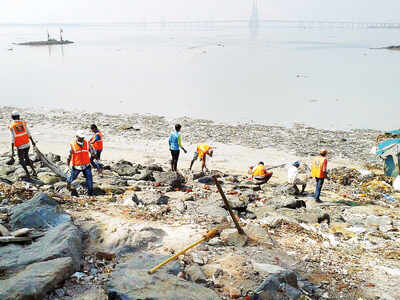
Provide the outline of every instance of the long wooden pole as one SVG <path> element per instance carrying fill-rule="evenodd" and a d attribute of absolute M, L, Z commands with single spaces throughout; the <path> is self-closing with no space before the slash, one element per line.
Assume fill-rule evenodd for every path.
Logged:
<path fill-rule="evenodd" d="M 239 234 L 245 234 L 244 230 L 241 227 L 236 217 L 233 212 L 229 203 L 223 191 L 221 186 L 218 181 L 216 175 L 212 176 L 212 177 L 217 187 L 220 194 L 229 213 L 237 229 Z"/>

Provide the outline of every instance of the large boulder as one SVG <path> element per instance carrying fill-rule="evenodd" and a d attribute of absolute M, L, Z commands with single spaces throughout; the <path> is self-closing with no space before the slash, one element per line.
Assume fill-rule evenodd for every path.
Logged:
<path fill-rule="evenodd" d="M 166 234 L 163 230 L 156 228 L 146 227 L 138 231 L 132 227 L 126 226 L 121 226 L 121 223 L 118 222 L 109 224 L 107 226 L 101 225 L 103 226 L 94 225 L 87 229 L 89 235 L 90 243 L 96 246 L 97 249 L 108 252 L 119 254 L 125 254 L 145 249 L 149 243 L 153 243 L 158 241 Z"/>
<path fill-rule="evenodd" d="M 60 181 L 61 179 L 60 177 L 51 173 L 45 172 L 38 174 L 38 177 L 44 184 L 49 185 L 49 184 L 51 185 L 56 183 Z"/>
<path fill-rule="evenodd" d="M 177 275 L 180 271 L 180 266 L 177 261 L 173 261 L 159 269 L 156 273 L 150 275 L 147 271 L 160 263 L 168 257 L 164 256 L 147 253 L 137 253 L 129 260 L 123 264 L 118 265 L 114 272 L 112 273 L 111 278 L 107 285 L 109 299 L 132 299 L 173 300 L 198 300 L 196 299 L 209 300 L 220 299 L 217 294 L 213 291 L 195 283 L 178 278 Z"/>
<path fill-rule="evenodd" d="M 269 275 L 255 292 L 257 300 L 284 300 L 288 299 L 295 300 L 299 300 L 302 294 L 298 287 L 297 275 L 292 271 L 288 270 L 284 270 L 277 273 Z M 276 270 L 279 271 L 279 269 Z"/>
<path fill-rule="evenodd" d="M 127 161 L 123 160 L 121 160 L 112 166 L 112 170 L 119 174 L 117 175 L 124 176 L 132 176 L 139 173 L 137 166 L 135 166 L 131 163 Z"/>
<path fill-rule="evenodd" d="M 72 261 L 72 268 L 78 271 L 80 267 L 82 246 L 81 245 L 81 235 L 78 229 L 70 222 L 65 222 L 49 230 L 43 237 L 39 238 L 31 244 L 25 247 L 13 245 L 9 245 L 4 247 L 0 247 L 0 269 L 9 272 L 13 272 L 33 263 L 50 260 L 55 258 L 70 257 Z"/>
<path fill-rule="evenodd" d="M 173 172 L 160 172 L 154 171 L 153 174 L 154 180 L 155 178 L 156 183 L 160 183 L 171 187 L 172 188 L 178 188 L 182 186 L 185 182 L 185 178 L 179 173 Z"/>
<path fill-rule="evenodd" d="M 65 222 L 69 222 L 72 218 L 68 215 L 63 213 L 55 200 L 51 198 L 45 193 L 38 193 L 30 200 L 19 205 L 15 207 L 11 210 L 12 215 L 9 223 L 13 230 L 26 227 L 27 228 L 41 229 L 45 229 L 56 226 L 60 224 Z"/>
<path fill-rule="evenodd" d="M 57 287 L 61 283 L 71 276 L 75 269 L 71 257 L 65 257 L 63 258 L 58 258 L 32 264 L 14 276 L 0 281 L 0 299 L 7 300 L 43 299 L 47 293 Z"/>
<path fill-rule="evenodd" d="M 139 180 L 150 181 L 154 180 L 153 175 L 153 170 L 146 168 L 139 173 L 141 174 L 137 174 L 133 176 L 133 179 L 139 181 Z"/>

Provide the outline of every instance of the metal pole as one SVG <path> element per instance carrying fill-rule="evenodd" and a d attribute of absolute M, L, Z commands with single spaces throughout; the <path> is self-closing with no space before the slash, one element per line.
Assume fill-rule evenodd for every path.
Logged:
<path fill-rule="evenodd" d="M 235 215 L 234 215 L 230 205 L 223 191 L 221 186 L 218 181 L 216 175 L 212 176 L 212 177 L 215 183 L 227 209 L 237 229 L 239 234 L 245 234 L 244 230 L 241 227 Z"/>

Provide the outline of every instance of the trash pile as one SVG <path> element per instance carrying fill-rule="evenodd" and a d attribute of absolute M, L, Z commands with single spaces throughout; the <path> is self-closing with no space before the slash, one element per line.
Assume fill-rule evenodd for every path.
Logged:
<path fill-rule="evenodd" d="M 362 170 L 360 171 L 353 168 L 342 167 L 329 170 L 329 174 L 330 178 L 333 182 L 342 186 L 341 193 L 347 197 L 344 198 L 351 198 L 354 200 L 358 200 L 362 202 L 373 200 L 386 199 L 391 201 L 392 197 L 388 196 L 393 193 L 392 182 L 394 178 L 381 174 L 375 174 L 374 172 L 367 170 Z"/>

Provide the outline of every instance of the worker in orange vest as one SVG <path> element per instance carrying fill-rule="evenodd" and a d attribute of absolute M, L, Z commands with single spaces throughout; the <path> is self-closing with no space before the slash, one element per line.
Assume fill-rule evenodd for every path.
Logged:
<path fill-rule="evenodd" d="M 312 165 L 311 176 L 315 178 L 316 180 L 316 189 L 314 197 L 316 202 L 321 203 L 320 196 L 321 191 L 325 178 L 327 178 L 327 162 L 328 162 L 326 157 L 328 153 L 327 149 L 322 149 L 319 156 L 314 158 L 312 162 Z"/>
<path fill-rule="evenodd" d="M 67 180 L 67 187 L 70 191 L 71 187 L 71 183 L 76 179 L 80 172 L 83 172 L 85 178 L 89 196 L 93 196 L 93 184 L 91 168 L 90 161 L 90 147 L 89 142 L 85 140 L 83 131 L 76 134 L 76 140 L 70 144 L 70 152 L 67 161 L 68 168 L 72 163 L 71 173 Z"/>
<path fill-rule="evenodd" d="M 257 184 L 262 184 L 267 183 L 272 176 L 273 174 L 273 172 L 268 172 L 265 167 L 263 162 L 261 160 L 256 167 L 252 167 L 251 170 L 251 177 L 252 181 L 254 178 Z"/>
<path fill-rule="evenodd" d="M 210 146 L 206 144 L 198 144 L 192 160 L 190 166 L 189 170 L 192 170 L 192 167 L 195 161 L 196 161 L 199 157 L 202 163 L 202 169 L 201 167 L 202 172 L 203 172 L 205 168 L 207 172 L 208 170 L 206 166 L 206 157 L 207 155 L 211 157 L 213 156 L 213 148 Z"/>
<path fill-rule="evenodd" d="M 91 130 L 93 133 L 93 135 L 89 142 L 91 147 L 91 156 L 90 161 L 92 166 L 97 169 L 98 173 L 102 178 L 102 175 L 103 167 L 99 161 L 100 161 L 101 154 L 103 149 L 103 136 L 101 132 L 100 132 L 95 124 L 91 124 Z"/>
<path fill-rule="evenodd" d="M 7 127 L 9 127 L 11 138 L 11 156 L 12 164 L 14 161 L 14 147 L 18 148 L 17 149 L 17 153 L 19 160 L 19 162 L 23 168 L 25 172 L 27 177 L 30 178 L 30 175 L 26 166 L 29 165 L 33 172 L 33 176 L 38 176 L 34 168 L 33 163 L 29 157 L 30 141 L 34 147 L 35 143 L 32 138 L 27 126 L 26 122 L 20 119 L 20 115 L 18 111 L 13 111 L 11 115 L 13 122 Z"/>

